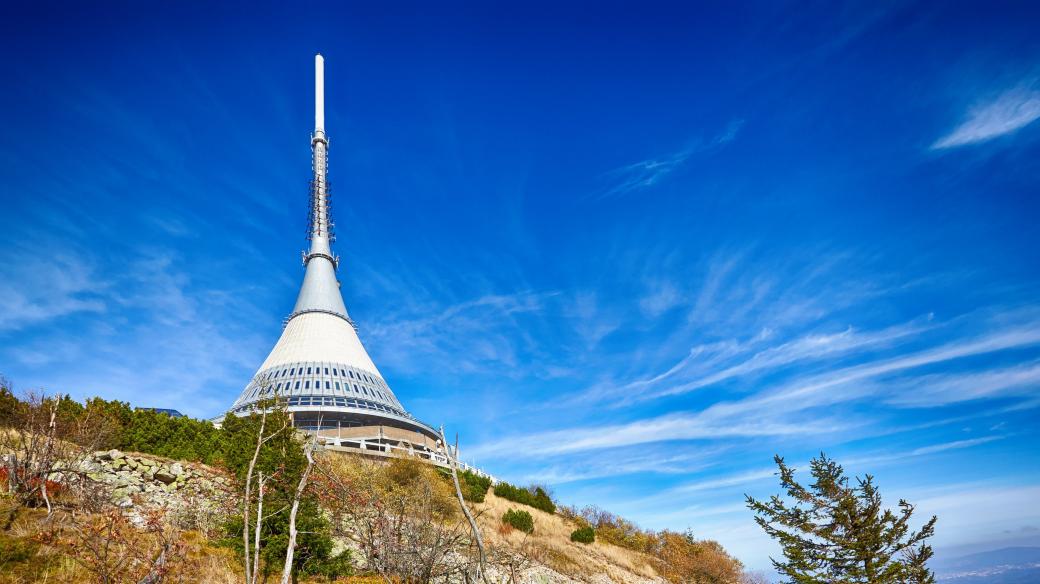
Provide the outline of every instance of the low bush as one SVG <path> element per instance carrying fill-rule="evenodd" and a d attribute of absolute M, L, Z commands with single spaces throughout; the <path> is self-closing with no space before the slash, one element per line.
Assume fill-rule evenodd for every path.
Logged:
<path fill-rule="evenodd" d="M 533 519 L 530 513 L 526 511 L 510 509 L 502 515 L 502 522 L 528 534 L 533 533 L 534 529 Z"/>
<path fill-rule="evenodd" d="M 491 479 L 476 474 L 470 471 L 462 471 L 457 473 L 463 498 L 468 502 L 481 503 L 485 501 L 486 494 L 491 485 Z M 454 487 L 450 470 L 438 467 L 437 472 L 442 478 Z"/>
<path fill-rule="evenodd" d="M 640 528 L 632 522 L 595 506 L 588 506 L 580 509 L 573 507 L 561 507 L 560 515 L 580 526 L 572 535 L 572 541 L 578 541 L 579 533 L 587 529 L 589 534 L 602 543 L 613 545 L 648 554 L 652 559 L 652 565 L 668 582 L 735 582 L 742 569 L 741 563 L 727 553 L 721 545 L 714 541 L 696 539 L 690 531 L 679 533 L 666 530 L 657 532 Z"/>
<path fill-rule="evenodd" d="M 595 540 L 595 533 L 592 527 L 587 526 L 575 530 L 572 532 L 570 537 L 571 541 L 587 544 L 592 544 Z"/>
<path fill-rule="evenodd" d="M 546 512 L 551 514 L 555 513 L 556 506 L 549 495 L 540 487 L 536 487 L 532 490 L 527 489 L 514 486 L 504 482 L 499 482 L 494 488 L 495 495 L 517 503 L 524 504 Z"/>
<path fill-rule="evenodd" d="M 465 471 L 459 474 L 460 483 L 462 487 L 463 497 L 468 501 L 479 503 L 484 502 L 486 494 L 491 485 L 491 479 L 476 474 L 470 471 Z"/>
<path fill-rule="evenodd" d="M 173 417 L 161 412 L 135 409 L 125 402 L 92 398 L 82 404 L 66 396 L 44 396 L 45 403 L 57 399 L 58 438 L 75 442 L 87 439 L 97 448 L 138 452 L 213 465 L 221 462 L 225 444 L 225 435 L 210 422 L 186 417 Z M 22 428 L 31 406 L 28 401 L 15 397 L 4 378 L 0 378 L 0 427 Z M 73 429 L 81 425 L 89 426 L 92 432 L 81 436 L 73 435 Z"/>

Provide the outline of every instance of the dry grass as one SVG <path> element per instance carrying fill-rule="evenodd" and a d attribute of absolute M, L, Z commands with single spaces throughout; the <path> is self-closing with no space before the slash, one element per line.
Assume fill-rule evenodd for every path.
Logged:
<path fill-rule="evenodd" d="M 497 497 L 489 490 L 483 504 L 475 504 L 474 509 L 480 513 L 479 521 L 483 535 L 492 545 L 505 546 L 524 551 L 533 559 L 565 575 L 584 580 L 598 576 L 605 577 L 614 582 L 634 582 L 660 578 L 650 564 L 649 558 L 644 554 L 598 541 L 592 544 L 581 544 L 570 541 L 570 535 L 578 526 L 562 517 Z M 527 510 L 534 519 L 534 533 L 530 535 L 511 529 L 501 530 L 501 517 L 510 508 Z"/>
<path fill-rule="evenodd" d="M 91 582 L 97 578 L 71 557 L 68 548 L 61 543 L 73 533 L 74 525 L 70 514 L 63 510 L 56 511 L 49 519 L 45 510 L 20 507 L 6 497 L 0 497 L 0 514 L 4 522 L 0 526 L 0 584 L 27 584 L 31 582 L 45 582 L 57 584 L 75 584 Z M 218 547 L 197 532 L 183 532 L 181 539 L 184 554 L 176 570 L 181 581 L 205 584 L 237 584 L 242 578 L 238 558 L 229 549 Z M 152 544 L 147 534 L 134 535 L 130 530 L 131 544 L 146 549 Z M 16 546 L 34 550 L 30 558 L 11 557 L 9 550 Z M 90 515 L 79 511 L 77 515 L 79 522 L 89 519 Z"/>

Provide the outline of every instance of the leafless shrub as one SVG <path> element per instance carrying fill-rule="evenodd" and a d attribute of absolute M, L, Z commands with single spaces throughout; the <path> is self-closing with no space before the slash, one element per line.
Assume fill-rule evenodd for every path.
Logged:
<path fill-rule="evenodd" d="M 472 575 L 479 560 L 467 521 L 459 511 L 452 486 L 430 466 L 416 460 L 395 459 L 385 465 L 357 458 L 332 455 L 321 458 L 318 469 L 322 506 L 332 513 L 334 530 L 353 541 L 363 556 L 367 567 L 389 581 L 429 582 L 434 581 L 463 581 Z"/>
<path fill-rule="evenodd" d="M 23 506 L 46 506 L 49 514 L 52 510 L 52 497 L 73 488 L 85 492 L 92 490 L 89 478 L 89 456 L 96 448 L 110 440 L 114 430 L 111 421 L 91 411 L 83 411 L 79 405 L 62 395 L 50 397 L 43 393 L 29 392 L 24 400 L 13 403 L 5 414 L 5 423 L 10 427 L 0 430 L 0 452 L 4 457 L 0 480 Z"/>
<path fill-rule="evenodd" d="M 143 526 L 135 526 L 119 509 L 111 508 L 102 513 L 80 514 L 71 513 L 64 528 L 50 532 L 44 542 L 61 549 L 89 576 L 90 581 L 105 584 L 117 582 L 136 582 L 142 584 L 154 584 L 183 581 L 185 544 L 181 532 L 165 520 L 165 511 L 159 508 L 146 513 Z"/>

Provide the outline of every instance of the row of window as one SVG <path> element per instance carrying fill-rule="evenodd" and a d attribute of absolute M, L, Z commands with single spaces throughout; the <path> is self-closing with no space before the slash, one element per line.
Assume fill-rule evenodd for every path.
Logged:
<path fill-rule="evenodd" d="M 358 395 L 381 399 L 391 404 L 395 404 L 396 400 L 383 380 L 373 375 L 343 367 L 331 366 L 319 363 L 310 365 L 300 364 L 291 367 L 286 366 L 279 370 L 265 372 L 255 383 L 255 387 L 248 399 L 254 399 L 263 395 L 293 391 L 321 390 L 352 391 Z M 274 383 L 273 380 L 285 377 L 297 377 L 307 375 L 324 375 L 328 379 L 291 379 Z M 361 381 L 367 382 L 375 387 L 367 386 Z M 261 379 L 271 383 L 260 383 Z"/>
<path fill-rule="evenodd" d="M 355 376 L 354 371 L 333 367 L 331 370 L 331 375 L 335 377 L 349 377 L 354 380 Z M 276 372 L 267 378 L 278 378 L 288 376 L 295 376 L 297 370 L 294 366 L 290 368 L 286 368 Z M 318 366 L 319 367 L 308 366 L 306 369 L 306 375 L 316 374 L 321 375 L 324 368 L 324 375 L 330 375 L 330 368 Z M 358 372 L 356 378 L 371 383 L 378 383 L 373 376 L 371 379 L 367 374 Z M 299 368 L 300 375 L 304 375 L 304 367 Z"/>
<path fill-rule="evenodd" d="M 286 405 L 290 407 L 296 406 L 315 407 L 350 407 L 374 410 L 406 417 L 410 417 L 405 413 L 378 403 L 341 397 L 317 396 L 294 396 L 287 399 Z M 249 409 L 249 405 L 238 409 L 244 411 Z"/>
<path fill-rule="evenodd" d="M 279 393 L 283 388 L 283 384 L 285 390 L 300 390 L 302 385 L 302 389 L 306 390 L 315 389 L 322 389 L 322 381 L 318 380 L 310 381 L 312 380 L 298 380 L 294 382 L 277 383 L 273 388 L 269 388 L 266 393 Z M 382 392 L 373 388 L 370 393 L 368 388 L 363 386 L 359 387 L 357 383 L 353 383 L 353 388 L 354 392 L 364 394 L 365 396 L 378 397 L 386 401 L 390 401 L 388 397 Z M 351 388 L 349 383 L 344 383 L 342 389 L 339 381 L 332 382 L 328 381 L 324 381 L 324 389 L 330 390 L 334 387 L 337 391 L 345 390 L 349 391 Z"/>

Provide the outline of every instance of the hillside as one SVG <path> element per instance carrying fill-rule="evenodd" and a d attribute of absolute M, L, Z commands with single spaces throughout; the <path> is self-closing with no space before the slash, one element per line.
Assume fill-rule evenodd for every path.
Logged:
<path fill-rule="evenodd" d="M 528 570 L 528 581 L 555 582 L 664 582 L 651 565 L 652 559 L 645 554 L 598 541 L 591 544 L 571 542 L 570 535 L 578 526 L 558 515 L 508 501 L 488 491 L 485 502 L 473 506 L 480 513 L 479 524 L 489 542 L 506 545 L 533 558 L 539 565 Z M 502 529 L 501 517 L 508 509 L 523 508 L 534 517 L 535 530 L 530 536 L 516 529 Z"/>

